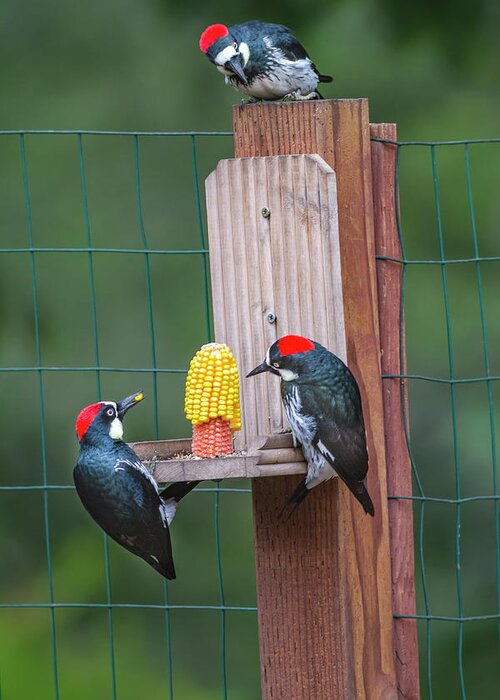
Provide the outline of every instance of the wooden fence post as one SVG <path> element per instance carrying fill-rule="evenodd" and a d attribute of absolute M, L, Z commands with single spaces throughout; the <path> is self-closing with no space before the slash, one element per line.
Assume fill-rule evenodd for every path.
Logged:
<path fill-rule="evenodd" d="M 391 582 L 383 410 L 376 278 L 370 136 L 367 100 L 324 100 L 316 102 L 235 106 L 233 113 L 236 157 L 318 153 L 336 172 L 345 332 L 348 362 L 357 379 L 362 393 L 370 464 L 368 484 L 377 514 L 374 520 L 365 515 L 346 489 L 335 480 L 315 490 L 287 524 L 280 523 L 275 514 L 298 479 L 294 477 L 255 479 L 253 483 L 255 542 L 263 698 L 269 700 L 394 700 L 398 697 L 394 657 Z M 302 332 L 299 327 L 287 331 Z"/>
<path fill-rule="evenodd" d="M 389 494 L 401 496 L 412 496 L 411 466 L 405 437 L 402 408 L 401 381 L 397 376 L 406 372 L 404 330 L 400 337 L 401 307 L 401 264 L 393 261 L 378 259 L 377 268 L 382 374 L 396 377 L 383 379 L 383 392 L 387 463 L 387 481 Z M 398 260 L 402 254 L 396 219 L 396 197 L 395 182 L 397 147 L 389 144 L 372 141 L 372 168 L 374 201 L 376 254 Z M 395 615 L 415 615 L 413 516 L 412 500 L 389 500 L 389 519 L 392 573 L 393 607 Z M 417 632 L 416 619 L 394 618 L 394 640 L 399 694 L 406 700 L 419 700 L 419 674 Z M 371 124 L 371 136 L 394 141 L 397 137 L 396 124 Z"/>

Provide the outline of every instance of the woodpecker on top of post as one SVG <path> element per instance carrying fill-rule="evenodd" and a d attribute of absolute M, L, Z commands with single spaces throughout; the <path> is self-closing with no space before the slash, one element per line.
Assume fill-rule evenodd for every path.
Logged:
<path fill-rule="evenodd" d="M 320 74 L 304 48 L 291 31 L 286 26 L 253 20 L 229 27 L 222 24 L 211 25 L 202 33 L 199 44 L 201 50 L 225 77 L 226 84 L 252 98 L 262 100 L 277 100 L 285 98 L 290 100 L 311 99 L 322 99 L 316 89 L 319 82 L 329 83 L 333 80 L 331 76 Z"/>
<path fill-rule="evenodd" d="M 290 515 L 310 492 L 312 488 L 338 474 L 367 513 L 374 516 L 374 507 L 365 485 L 365 479 L 368 468 L 368 457 L 360 393 L 355 378 L 345 364 L 335 355 L 318 343 L 301 336 L 289 335 L 279 339 L 268 349 L 265 360 L 250 372 L 247 377 L 264 372 L 271 372 L 281 377 L 281 394 L 285 412 L 291 428 L 302 447 L 307 463 L 307 474 L 285 504 L 281 513 L 290 508 Z"/>
<path fill-rule="evenodd" d="M 200 482 L 196 481 L 172 484 L 160 494 L 156 482 L 133 450 L 122 440 L 123 430 L 122 420 L 128 410 L 144 399 L 141 391 L 116 402 L 102 401 L 88 406 L 81 411 L 76 422 L 76 430 L 80 445 L 80 453 L 73 474 L 77 492 L 84 506 L 96 523 L 111 537 L 129 551 L 142 558 L 167 579 L 175 579 L 175 574 L 169 528 L 176 511 L 177 503 Z"/>

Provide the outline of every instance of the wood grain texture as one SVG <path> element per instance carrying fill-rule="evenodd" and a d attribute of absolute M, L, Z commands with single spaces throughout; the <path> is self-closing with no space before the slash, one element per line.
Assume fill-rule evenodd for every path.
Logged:
<path fill-rule="evenodd" d="M 232 478 L 249 478 L 285 476 L 307 473 L 305 461 L 295 460 L 293 455 L 289 461 L 279 461 L 279 455 L 273 456 L 277 461 L 259 464 L 253 456 L 228 456 L 223 458 L 195 460 L 196 459 L 182 460 L 175 459 L 153 462 L 150 468 L 155 479 L 159 483 L 200 480 L 217 480 Z"/>
<path fill-rule="evenodd" d="M 329 345 L 342 359 L 346 357 L 344 331 L 335 174 L 322 159 L 314 155 L 222 160 L 206 182 L 210 258 L 213 295 L 215 339 L 231 346 L 242 376 L 262 362 L 267 349 L 278 337 L 290 333 L 301 333 Z M 235 449 L 247 449 L 247 436 L 273 434 L 285 426 L 277 380 L 262 375 L 249 380 L 243 379 L 242 404 L 243 429 L 235 436 Z M 262 215 L 263 207 L 271 210 L 268 219 Z M 269 323 L 268 314 L 273 314 L 275 322 Z"/>
<path fill-rule="evenodd" d="M 150 470 L 158 483 L 198 480 L 218 480 L 230 478 L 252 478 L 285 475 L 305 474 L 306 466 L 302 452 L 299 448 L 293 447 L 291 433 L 269 436 L 257 436 L 251 440 L 247 451 L 212 459 L 193 458 L 191 454 L 191 439 L 149 441 L 130 443 L 131 447 Z"/>
<path fill-rule="evenodd" d="M 398 234 L 395 210 L 396 201 L 395 178 L 397 147 L 372 141 L 371 146 L 376 254 L 400 259 L 402 252 Z M 416 615 L 414 571 L 413 510 L 411 500 L 389 500 L 389 517 L 392 575 L 393 607 L 395 613 L 406 615 Z M 377 270 L 382 373 L 396 375 L 406 373 L 404 331 L 402 337 L 402 358 L 400 354 L 400 337 L 401 265 L 392 261 L 377 260 Z M 383 392 L 387 465 L 387 482 L 389 495 L 412 495 L 411 465 L 404 430 L 400 379 L 383 379 Z M 416 620 L 394 618 L 394 639 L 399 695 L 406 700 L 416 700 L 420 697 L 417 630 Z M 396 124 L 371 124 L 371 136 L 395 141 L 397 137 Z"/>
<path fill-rule="evenodd" d="M 333 482 L 316 489 L 286 525 L 277 521 L 276 514 L 297 480 L 292 478 L 253 481 L 253 495 L 263 700 L 381 700 L 394 700 L 397 696 L 392 633 L 393 629 L 382 391 L 380 369 L 368 105 L 366 100 L 325 100 L 312 103 L 264 104 L 236 106 L 233 111 L 236 157 L 299 153 L 318 153 L 336 172 L 345 332 L 348 364 L 356 376 L 362 393 L 370 466 L 367 484 L 377 512 L 374 520 L 365 515 L 344 486 Z M 316 298 L 297 315 L 293 331 L 312 336 L 307 329 L 311 314 L 322 314 L 327 309 Z M 314 271 L 328 269 L 332 261 L 317 255 Z M 324 344 L 335 352 L 336 338 L 330 334 Z M 288 227 L 283 226 L 282 237 L 288 256 Z M 265 350 L 267 337 L 261 347 Z"/>

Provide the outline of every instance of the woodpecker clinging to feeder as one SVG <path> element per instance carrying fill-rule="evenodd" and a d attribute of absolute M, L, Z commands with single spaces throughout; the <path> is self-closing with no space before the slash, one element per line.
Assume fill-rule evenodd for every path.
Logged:
<path fill-rule="evenodd" d="M 368 468 L 368 459 L 360 393 L 355 379 L 345 364 L 335 355 L 318 343 L 301 336 L 289 335 L 279 339 L 268 349 L 265 360 L 246 376 L 250 376 L 269 371 L 281 377 L 281 394 L 285 412 L 291 428 L 300 443 L 307 462 L 307 475 L 285 504 L 283 510 L 292 507 L 292 512 L 304 499 L 314 487 L 337 474 L 343 481 L 368 514 L 374 516 L 374 507 L 364 482 Z"/>
<path fill-rule="evenodd" d="M 202 33 L 199 44 L 201 50 L 224 76 L 226 82 L 238 91 L 253 98 L 266 100 L 291 99 L 320 99 L 321 95 L 316 90 L 318 83 L 322 82 L 327 83 L 332 82 L 332 77 L 320 74 L 303 47 L 291 31 L 286 26 L 256 21 L 248 21 L 228 28 L 222 24 L 211 25 Z"/>
<path fill-rule="evenodd" d="M 167 579 L 175 579 L 175 574 L 170 537 L 168 528 L 175 514 L 177 504 L 198 482 L 173 483 L 160 494 L 156 482 L 133 450 L 122 440 L 123 430 L 122 420 L 126 412 L 144 398 L 141 391 L 116 402 L 102 401 L 88 406 L 81 411 L 76 422 L 76 430 L 80 445 L 80 453 L 73 474 L 77 492 L 85 508 L 100 527 L 112 538 L 132 553 L 142 558 Z"/>
<path fill-rule="evenodd" d="M 218 343 L 210 343 L 203 346 L 192 359 L 186 379 L 185 408 L 186 417 L 193 424 L 192 454 L 199 457 L 210 458 L 227 455 L 233 453 L 233 433 L 241 428 L 241 418 L 239 392 L 239 376 L 235 358 L 227 345 Z"/>

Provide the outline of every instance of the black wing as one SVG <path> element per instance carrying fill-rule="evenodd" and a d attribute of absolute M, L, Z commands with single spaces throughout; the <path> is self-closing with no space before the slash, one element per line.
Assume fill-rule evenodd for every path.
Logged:
<path fill-rule="evenodd" d="M 256 42 L 267 39 L 271 41 L 273 46 L 282 50 L 286 58 L 290 60 L 297 60 L 304 59 L 309 57 L 306 51 L 295 36 L 292 31 L 283 25 L 262 22 L 255 20 L 254 20 L 230 27 L 230 33 L 239 42 L 243 41 Z"/>
<path fill-rule="evenodd" d="M 318 385 L 301 385 L 300 392 L 303 413 L 317 417 L 316 433 L 313 438 L 312 443 L 321 453 L 360 502 L 367 513 L 374 514 L 374 508 L 364 483 L 368 468 L 368 459 L 365 430 L 360 395 L 355 379 L 344 365 L 334 380 Z"/>
<path fill-rule="evenodd" d="M 74 471 L 74 479 L 77 491 L 83 504 L 91 516 L 107 534 L 129 551 L 141 557 L 156 570 L 168 579 L 175 579 L 175 572 L 169 531 L 161 509 L 162 502 L 153 479 L 139 460 L 120 459 L 116 463 L 108 487 L 104 489 L 98 484 L 90 479 L 88 470 L 85 474 L 78 464 Z"/>
<path fill-rule="evenodd" d="M 238 42 L 245 40 L 255 41 L 269 39 L 275 47 L 280 49 L 286 59 L 293 61 L 307 59 L 311 60 L 309 55 L 292 31 L 287 26 L 270 23 L 265 23 L 253 20 L 230 28 L 230 32 Z M 332 82 L 333 78 L 328 75 L 321 74 L 318 70 L 314 63 L 312 63 L 312 68 L 318 76 L 319 82 Z M 250 58 L 250 63 L 253 63 L 252 58 Z M 246 66 L 250 71 L 251 67 Z"/>
<path fill-rule="evenodd" d="M 277 48 L 281 49 L 286 59 L 293 61 L 309 58 L 308 53 L 292 32 L 287 28 L 282 25 L 279 25 L 281 30 L 279 34 L 279 43 L 277 43 Z"/>

